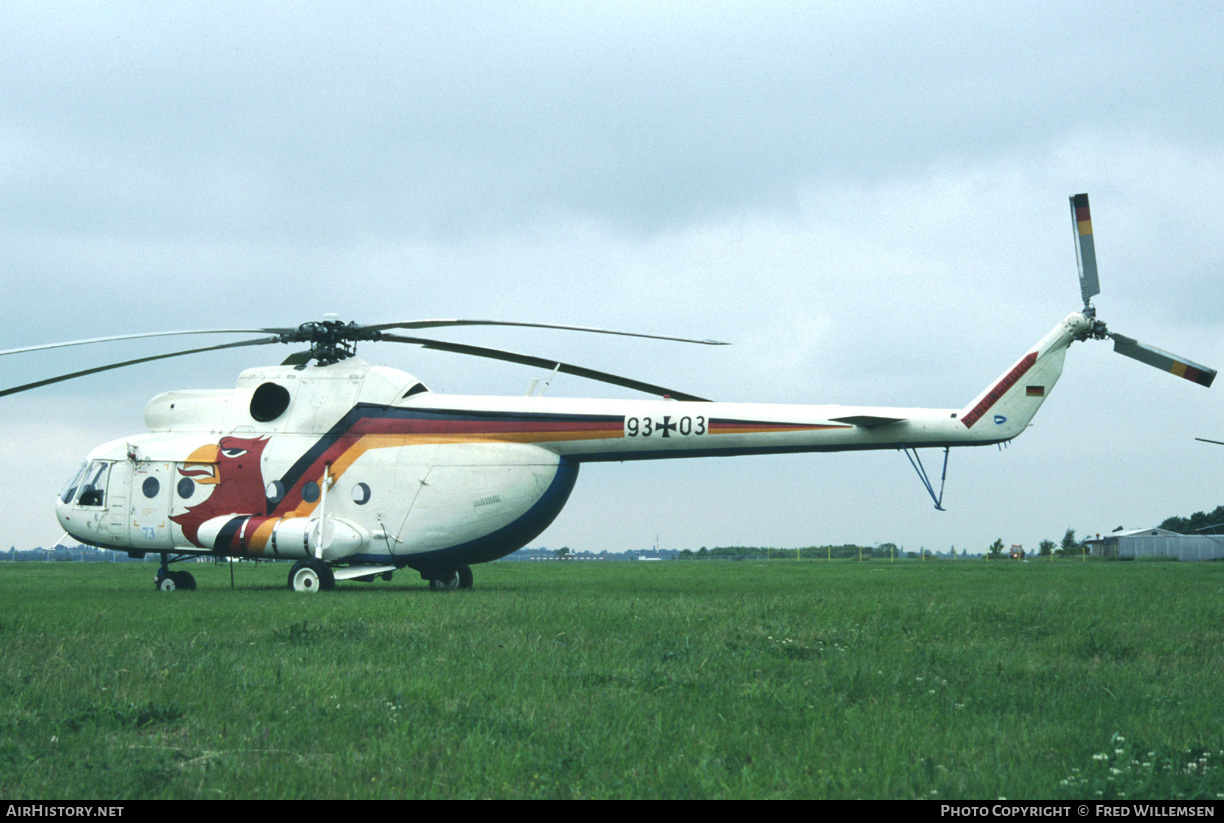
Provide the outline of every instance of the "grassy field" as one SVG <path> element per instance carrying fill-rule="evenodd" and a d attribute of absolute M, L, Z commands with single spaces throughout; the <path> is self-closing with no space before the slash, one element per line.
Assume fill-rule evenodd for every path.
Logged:
<path fill-rule="evenodd" d="M 0 796 L 12 799 L 529 797 L 840 798 L 1224 798 L 1224 563 L 980 562 L 504 563 L 477 567 L 475 590 L 436 594 L 408 573 L 389 583 L 341 583 L 334 592 L 302 597 L 286 590 L 287 565 L 239 568 L 234 591 L 225 567 L 192 565 L 200 590 L 167 594 L 153 591 L 153 565 L 0 564 Z"/>

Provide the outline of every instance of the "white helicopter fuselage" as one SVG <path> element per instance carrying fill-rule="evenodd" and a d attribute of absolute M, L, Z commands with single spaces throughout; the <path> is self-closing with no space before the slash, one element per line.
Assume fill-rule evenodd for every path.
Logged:
<path fill-rule="evenodd" d="M 414 568 L 423 573 L 496 559 L 523 547 L 552 522 L 567 500 L 581 463 L 706 456 L 983 445 L 1009 440 L 1022 432 L 1059 377 L 1066 348 L 1090 322 L 1079 312 L 1068 317 L 962 410 L 678 401 L 462 396 L 433 394 L 409 374 L 352 358 L 328 365 L 263 367 L 244 371 L 234 390 L 174 391 L 154 397 L 146 409 L 147 432 L 100 446 L 57 500 L 57 517 L 69 534 L 84 542 L 130 553 L 165 552 L 270 558 L 315 558 L 336 566 Z"/>

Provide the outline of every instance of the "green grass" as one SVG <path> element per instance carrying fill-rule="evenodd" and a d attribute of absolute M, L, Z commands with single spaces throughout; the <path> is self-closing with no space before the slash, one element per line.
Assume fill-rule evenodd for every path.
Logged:
<path fill-rule="evenodd" d="M 473 591 L 435 594 L 411 573 L 373 584 L 340 583 L 334 592 L 305 597 L 286 590 L 287 565 L 239 568 L 234 591 L 225 567 L 192 565 L 200 590 L 167 594 L 153 591 L 153 565 L 0 564 L 0 796 L 11 798 L 591 797 L 1218 798 L 1224 795 L 1224 636 L 1224 564 L 776 561 L 731 563 L 507 563 L 479 566 Z"/>

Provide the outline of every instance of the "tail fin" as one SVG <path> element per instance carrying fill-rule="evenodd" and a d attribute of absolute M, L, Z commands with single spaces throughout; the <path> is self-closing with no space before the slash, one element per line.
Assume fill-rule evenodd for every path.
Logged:
<path fill-rule="evenodd" d="M 1061 375 L 1066 349 L 1083 332 L 1089 322 L 1081 313 L 1074 313 L 1061 322 L 1005 373 L 957 415 L 961 423 L 984 440 L 994 441 L 1011 439 L 1023 432 Z"/>

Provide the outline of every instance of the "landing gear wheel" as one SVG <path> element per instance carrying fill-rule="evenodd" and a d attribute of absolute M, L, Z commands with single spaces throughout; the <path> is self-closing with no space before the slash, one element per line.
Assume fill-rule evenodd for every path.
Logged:
<path fill-rule="evenodd" d="M 448 571 L 430 579 L 430 589 L 436 591 L 452 591 L 462 589 L 471 589 L 473 582 L 473 575 L 469 566 L 461 565 L 456 569 Z"/>
<path fill-rule="evenodd" d="M 191 591 L 196 589 L 196 582 L 194 578 L 190 573 L 184 572 L 166 572 L 164 573 L 159 571 L 155 580 L 156 588 L 160 591 L 170 592 L 168 591 L 182 590 Z"/>
<path fill-rule="evenodd" d="M 439 577 L 430 578 L 430 589 L 436 591 L 451 591 L 459 589 L 460 585 L 460 577 L 458 571 L 451 571 Z"/>
<path fill-rule="evenodd" d="M 292 591 L 313 593 L 319 591 L 326 591 L 334 589 L 335 579 L 332 570 L 324 563 L 315 559 L 297 561 L 291 569 L 288 580 L 289 587 Z"/>

